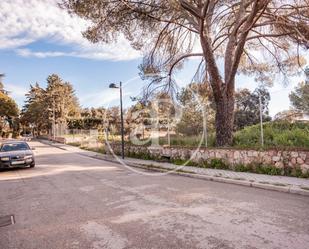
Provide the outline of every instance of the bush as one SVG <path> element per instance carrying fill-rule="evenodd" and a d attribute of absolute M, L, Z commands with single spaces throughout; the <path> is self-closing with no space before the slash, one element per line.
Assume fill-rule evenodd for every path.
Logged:
<path fill-rule="evenodd" d="M 291 176 L 298 177 L 302 177 L 303 174 L 301 168 L 299 167 L 295 168 L 293 168 L 291 172 Z"/>
<path fill-rule="evenodd" d="M 264 142 L 266 148 L 273 148 L 271 147 L 280 148 L 305 148 L 309 149 L 309 124 L 304 122 L 296 122 L 292 123 L 285 121 L 277 121 L 273 122 L 264 123 Z M 260 125 L 255 125 L 253 126 L 247 127 L 235 133 L 234 138 L 234 146 L 242 148 L 256 148 L 260 147 Z"/>
<path fill-rule="evenodd" d="M 234 166 L 234 170 L 237 172 L 252 172 L 252 168 L 251 165 L 248 165 L 238 164 Z"/>
<path fill-rule="evenodd" d="M 184 160 L 183 160 L 179 158 L 174 158 L 176 159 L 172 159 L 172 163 L 177 165 L 181 165 L 184 164 Z"/>
<path fill-rule="evenodd" d="M 72 143 L 67 143 L 67 144 L 72 146 L 79 147 L 81 146 L 81 143 L 79 142 L 70 142 Z"/>
<path fill-rule="evenodd" d="M 228 165 L 223 162 L 223 160 L 219 159 L 211 159 L 210 163 L 210 167 L 212 168 L 219 169 L 229 169 Z"/>
<path fill-rule="evenodd" d="M 205 142 L 202 136 L 203 135 L 195 136 L 190 136 L 173 135 L 171 138 L 170 142 L 171 146 L 183 146 L 196 147 L 200 145 L 202 146 L 206 145 L 203 143 Z M 214 135 L 213 133 L 208 135 L 208 146 L 213 147 L 215 146 L 215 133 Z M 167 142 L 167 137 L 161 137 L 160 139 L 160 143 L 161 145 L 169 143 Z"/>

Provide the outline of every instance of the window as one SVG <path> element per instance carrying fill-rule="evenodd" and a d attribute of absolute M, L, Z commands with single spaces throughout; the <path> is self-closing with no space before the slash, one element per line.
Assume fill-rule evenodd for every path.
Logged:
<path fill-rule="evenodd" d="M 30 149 L 28 145 L 25 143 L 14 143 L 10 144 L 3 144 L 0 151 L 3 152 L 17 151 L 24 150 L 28 150 Z"/>

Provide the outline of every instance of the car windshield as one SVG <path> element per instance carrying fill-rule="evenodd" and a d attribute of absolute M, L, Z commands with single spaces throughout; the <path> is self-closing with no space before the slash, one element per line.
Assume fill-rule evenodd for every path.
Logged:
<path fill-rule="evenodd" d="M 14 143 L 10 144 L 3 144 L 0 151 L 2 152 L 17 151 L 24 150 L 28 150 L 30 149 L 28 145 L 25 143 Z"/>

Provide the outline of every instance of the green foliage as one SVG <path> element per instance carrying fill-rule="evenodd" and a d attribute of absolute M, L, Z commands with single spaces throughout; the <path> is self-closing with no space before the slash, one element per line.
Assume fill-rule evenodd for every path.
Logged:
<path fill-rule="evenodd" d="M 264 123 L 264 137 L 265 147 L 268 148 L 274 147 L 279 148 L 309 148 L 309 123 L 298 122 L 292 123 L 285 121 L 273 121 L 275 122 Z M 255 125 L 253 126 L 247 127 L 235 133 L 234 138 L 234 146 L 244 148 L 260 148 L 260 125 Z"/>
<path fill-rule="evenodd" d="M 295 167 L 297 168 L 293 168 L 291 171 L 291 176 L 298 177 L 302 177 L 303 173 L 300 167 Z"/>
<path fill-rule="evenodd" d="M 210 167 L 212 168 L 219 169 L 229 169 L 229 166 L 221 159 L 213 158 L 215 159 L 211 159 L 210 163 Z"/>
<path fill-rule="evenodd" d="M 235 113 L 234 125 L 235 131 L 251 125 L 258 124 L 260 120 L 259 96 L 261 96 L 262 110 L 263 118 L 264 122 L 266 121 L 270 121 L 271 117 L 269 116 L 268 107 L 270 99 L 270 94 L 266 88 L 258 88 L 253 92 L 251 92 L 247 89 L 242 89 L 235 93 L 235 100 L 236 104 Z"/>
<path fill-rule="evenodd" d="M 271 165 L 256 164 L 255 166 L 254 164 L 253 170 L 254 168 L 254 173 L 262 174 L 273 175 L 281 175 L 282 173 L 282 169 L 276 167 Z"/>
<path fill-rule="evenodd" d="M 232 122 L 236 73 L 244 73 L 251 76 L 256 75 L 255 80 L 262 82 L 268 82 L 279 71 L 287 75 L 296 72 L 297 67 L 303 63 L 295 58 L 292 44 L 295 43 L 299 46 L 308 48 L 308 15 L 301 3 L 306 1 L 288 1 L 289 7 L 277 3 L 281 1 L 257 1 L 253 2 L 235 1 L 157 1 L 153 0 L 135 1 L 63 0 L 62 7 L 67 8 L 69 12 L 77 15 L 89 21 L 90 27 L 83 33 L 86 38 L 92 42 L 111 42 L 121 35 L 125 36 L 130 42 L 133 48 L 143 51 L 144 57 L 142 65 L 140 66 L 142 79 L 148 79 L 152 81 L 144 92 L 148 96 L 161 89 L 172 92 L 175 86 L 171 82 L 175 71 L 183 67 L 185 59 L 194 56 L 201 56 L 202 59 L 193 77 L 206 85 L 209 83 L 214 94 L 217 110 L 229 110 L 217 116 L 217 140 L 217 145 L 230 145 L 232 140 Z M 253 54 L 266 51 L 265 60 L 254 58 Z M 197 40 L 202 48 L 202 53 L 192 53 Z M 277 39 L 267 39 L 267 44 L 262 42 L 267 35 Z M 282 16 L 289 17 L 288 21 L 282 22 Z M 222 63 L 218 63 L 217 58 L 221 58 Z M 219 68 L 223 62 L 225 68 Z M 267 24 L 267 32 L 265 32 L 265 24 Z M 230 108 L 226 108 L 226 104 L 230 104 Z M 252 32 L 259 35 L 251 35 Z M 224 52 L 229 56 L 223 56 Z M 186 128 L 186 132 L 192 131 Z"/>
<path fill-rule="evenodd" d="M 153 156 L 148 152 L 140 152 L 130 151 L 130 150 L 126 152 L 126 156 L 139 159 L 146 160 L 155 160 L 158 159 Z"/>
<path fill-rule="evenodd" d="M 250 165 L 238 164 L 237 164 L 234 166 L 234 170 L 237 172 L 253 172 L 253 170 L 252 165 L 248 164 Z"/>
<path fill-rule="evenodd" d="M 37 82 L 34 86 L 30 85 L 30 90 L 26 95 L 27 99 L 22 112 L 22 117 L 21 121 L 24 125 L 29 126 L 35 127 L 39 135 L 41 131 L 47 131 L 51 126 L 53 118 L 56 123 L 66 124 L 67 118 L 71 117 L 75 117 L 79 115 L 79 104 L 72 85 L 68 82 L 64 82 L 57 74 L 53 74 L 47 77 L 47 85 L 46 89 L 41 88 Z"/>
<path fill-rule="evenodd" d="M 299 111 L 309 114 L 309 72 L 308 67 L 307 70 L 305 72 L 306 76 L 306 80 L 305 82 L 301 82 L 289 96 L 291 102 L 294 108 Z"/>
<path fill-rule="evenodd" d="M 172 158 L 172 163 L 178 165 L 183 165 L 185 162 L 186 161 L 179 158 L 174 158 L 173 160 Z"/>
<path fill-rule="evenodd" d="M 0 91 L 0 117 L 15 117 L 18 115 L 19 111 L 16 103 L 12 98 L 5 94 Z"/>
<path fill-rule="evenodd" d="M 203 146 L 205 145 L 205 142 L 202 136 L 202 135 L 185 136 L 177 135 L 172 135 L 171 138 L 170 142 L 172 146 L 182 146 L 195 147 L 200 145 Z M 215 134 L 213 133 L 209 134 L 208 135 L 208 146 L 213 147 L 215 146 Z M 160 140 L 160 144 L 167 144 L 167 137 L 161 137 Z"/>
<path fill-rule="evenodd" d="M 203 119 L 203 114 L 207 118 L 208 130 L 214 130 L 214 123 L 215 115 L 213 107 L 211 104 L 212 95 L 211 90 L 208 84 L 204 84 L 190 83 L 187 87 L 183 88 L 177 96 L 177 98 L 183 107 L 181 120 L 177 123 L 176 127 L 176 131 L 187 136 L 195 136 L 202 133 L 204 124 Z M 207 110 L 207 115 L 205 114 Z"/>
<path fill-rule="evenodd" d="M 81 143 L 79 142 L 70 142 L 72 143 L 67 143 L 67 144 L 72 146 L 79 147 L 81 146 Z"/>
<path fill-rule="evenodd" d="M 0 137 L 3 136 L 8 136 L 10 131 L 11 133 L 13 130 L 13 136 L 14 138 L 18 136 L 19 120 L 17 117 L 19 112 L 18 106 L 14 100 L 3 92 L 1 90 L 0 92 Z"/>

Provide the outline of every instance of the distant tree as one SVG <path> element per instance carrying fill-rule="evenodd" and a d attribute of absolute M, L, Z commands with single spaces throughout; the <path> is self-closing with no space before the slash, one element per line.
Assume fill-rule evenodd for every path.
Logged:
<path fill-rule="evenodd" d="M 296 110 L 285 110 L 280 112 L 275 115 L 274 120 L 280 120 L 289 121 L 291 122 L 298 119 L 303 117 L 303 113 L 300 112 Z"/>
<path fill-rule="evenodd" d="M 12 98 L 7 95 L 0 92 L 0 116 L 3 117 L 14 117 L 18 116 L 19 111 L 16 103 Z"/>
<path fill-rule="evenodd" d="M 247 89 L 242 89 L 236 92 L 235 97 L 236 101 L 235 114 L 234 129 L 237 130 L 244 128 L 244 127 L 256 124 L 260 122 L 260 113 L 259 96 L 261 96 L 262 109 L 263 117 L 263 123 L 271 120 L 269 113 L 268 107 L 270 99 L 270 95 L 267 89 L 263 88 L 258 88 L 253 92 L 251 92 Z"/>
<path fill-rule="evenodd" d="M 109 131 L 115 135 L 120 135 L 121 133 L 121 120 L 119 107 L 110 107 L 112 108 L 108 108 L 105 118 L 106 118 L 106 127 Z"/>
<path fill-rule="evenodd" d="M 125 122 L 126 134 L 129 134 L 129 132 L 134 132 L 130 135 L 134 135 L 135 137 L 144 139 L 145 137 L 145 132 L 148 131 L 152 122 L 150 114 L 150 110 L 149 105 L 139 101 L 137 103 L 130 107 L 126 113 L 125 118 Z"/>
<path fill-rule="evenodd" d="M 105 124 L 104 120 L 105 120 L 106 109 L 102 107 L 98 108 L 85 108 L 81 109 L 80 113 L 80 117 L 77 117 L 67 118 L 68 122 L 68 128 L 71 129 L 97 129 L 101 131 L 103 130 Z"/>
<path fill-rule="evenodd" d="M 2 74 L 0 74 L 0 92 L 4 93 L 4 86 L 2 82 L 2 78 L 6 75 Z"/>
<path fill-rule="evenodd" d="M 46 93 L 44 89 L 40 87 L 38 83 L 37 82 L 34 86 L 30 85 L 30 89 L 28 93 L 26 95 L 26 99 L 25 104 L 22 110 L 21 117 L 21 122 L 24 126 L 33 128 L 36 132 L 40 135 L 42 131 L 47 130 L 48 130 L 49 124 L 49 119 L 50 117 L 48 109 L 48 104 L 46 100 Z"/>
<path fill-rule="evenodd" d="M 18 122 L 17 118 L 19 113 L 19 111 L 18 107 L 16 103 L 11 97 L 6 94 L 8 93 L 4 88 L 4 84 L 2 83 L 2 79 L 4 76 L 4 74 L 0 74 L 0 136 L 1 136 L 6 123 L 8 124 L 10 129 L 12 129 L 16 132 L 18 132 Z"/>
<path fill-rule="evenodd" d="M 213 131 L 214 129 L 214 120 L 215 118 L 214 105 L 212 101 L 212 94 L 210 89 L 208 85 L 204 84 L 191 83 L 185 88 L 181 90 L 177 97 L 183 107 L 182 116 L 176 127 L 178 132 L 187 135 L 197 135 L 203 132 L 204 119 L 203 112 L 206 116 L 207 120 L 207 129 Z M 208 109 L 202 109 L 206 107 Z"/>
<path fill-rule="evenodd" d="M 91 26 L 84 34 L 86 38 L 93 42 L 112 42 L 122 34 L 129 40 L 134 48 L 144 50 L 145 57 L 141 69 L 145 76 L 152 72 L 151 82 L 158 83 L 165 79 L 165 88 L 168 92 L 173 88 L 172 81 L 172 76 L 176 69 L 181 69 L 184 60 L 190 57 L 201 57 L 200 71 L 205 84 L 210 83 L 216 105 L 216 142 L 218 146 L 231 144 L 234 121 L 235 81 L 236 74 L 241 72 L 255 76 L 260 80 L 269 79 L 269 75 L 280 73 L 284 75 L 297 72 L 297 67 L 303 63 L 299 58 L 297 47 L 309 48 L 309 4 L 307 0 L 292 1 L 270 0 L 237 0 L 233 1 L 219 0 L 215 1 L 203 0 L 171 0 L 167 1 L 149 0 L 138 1 L 134 0 L 63 0 L 63 6 L 73 13 L 88 20 Z M 194 52 L 195 45 L 199 45 L 201 52 Z M 154 89 L 149 88 L 152 92 L 159 84 L 154 84 Z M 221 71 L 220 64 L 224 65 Z M 159 72 L 162 76 L 156 76 Z"/>
<path fill-rule="evenodd" d="M 37 82 L 34 86 L 30 85 L 30 90 L 26 95 L 27 99 L 22 112 L 21 122 L 26 125 L 31 126 L 36 128 L 39 134 L 43 131 L 47 131 L 52 125 L 54 118 L 56 123 L 61 124 L 66 127 L 67 123 L 67 119 L 71 117 L 78 117 L 80 114 L 80 109 L 77 97 L 75 95 L 73 87 L 69 82 L 63 82 L 61 78 L 57 75 L 54 74 L 47 77 L 47 85 L 46 89 L 41 88 Z"/>
<path fill-rule="evenodd" d="M 302 112 L 306 114 L 309 114 L 309 69 L 308 67 L 305 71 L 306 79 L 304 82 L 299 83 L 295 90 L 290 93 L 289 97 L 292 105 L 297 111 Z"/>
<path fill-rule="evenodd" d="M 49 109 L 51 116 L 54 109 L 55 111 L 56 122 L 65 123 L 68 117 L 73 117 L 79 115 L 80 111 L 79 103 L 74 91 L 73 86 L 68 82 L 64 82 L 57 74 L 53 74 L 47 77 L 47 87 L 45 93 L 45 99 L 48 104 Z"/>

